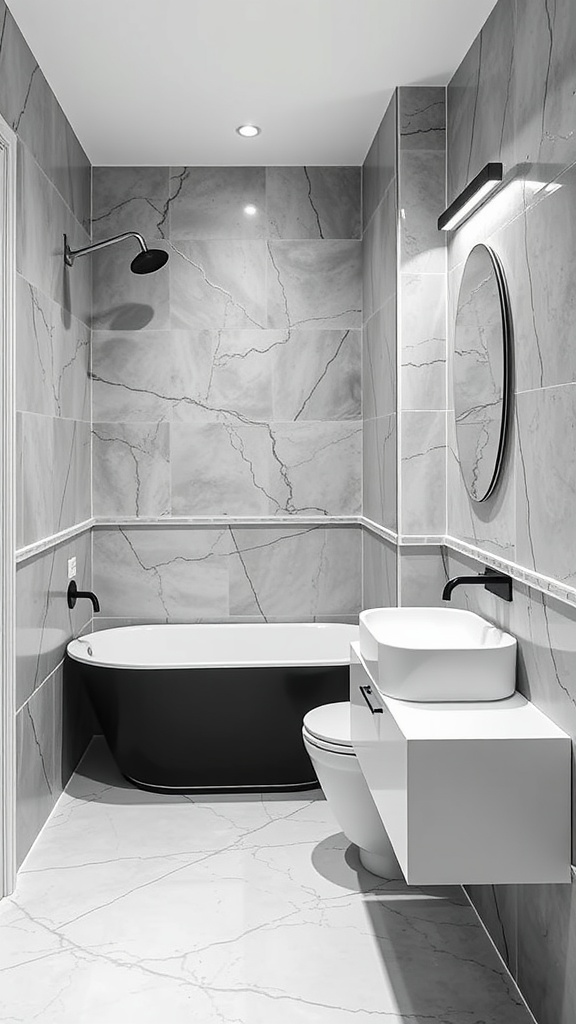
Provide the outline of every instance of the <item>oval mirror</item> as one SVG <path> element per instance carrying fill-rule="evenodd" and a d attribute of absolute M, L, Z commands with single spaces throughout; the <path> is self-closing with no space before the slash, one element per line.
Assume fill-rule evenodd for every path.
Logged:
<path fill-rule="evenodd" d="M 478 503 L 488 498 L 496 486 L 505 448 L 509 395 L 511 320 L 504 273 L 496 254 L 484 244 L 478 244 L 471 250 L 466 261 L 458 297 L 454 345 L 453 372 L 456 436 L 461 472 L 470 497 Z"/>

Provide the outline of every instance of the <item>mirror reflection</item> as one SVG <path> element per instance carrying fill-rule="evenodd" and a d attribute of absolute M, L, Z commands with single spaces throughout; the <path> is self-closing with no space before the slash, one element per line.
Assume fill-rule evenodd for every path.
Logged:
<path fill-rule="evenodd" d="M 456 435 L 461 470 L 468 492 L 473 500 L 480 502 L 489 497 L 497 483 L 504 453 L 508 406 L 509 356 L 511 322 L 504 274 L 497 256 L 489 247 L 480 243 L 472 249 L 466 261 L 458 298 L 455 330 L 453 370 Z"/>

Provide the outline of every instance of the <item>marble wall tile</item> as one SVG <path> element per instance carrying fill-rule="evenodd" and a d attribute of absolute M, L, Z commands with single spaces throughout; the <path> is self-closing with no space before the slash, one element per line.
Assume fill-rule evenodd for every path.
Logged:
<path fill-rule="evenodd" d="M 391 183 L 364 232 L 362 247 L 363 271 L 363 313 L 365 322 L 388 301 L 395 296 L 397 289 L 397 210 L 395 181 Z"/>
<path fill-rule="evenodd" d="M 576 580 L 576 535 L 573 527 L 574 495 L 576 484 L 576 461 L 573 456 L 576 443 L 576 385 L 522 393 L 516 397 L 516 418 L 518 434 L 517 501 L 517 558 L 520 563 L 558 580 L 574 585 Z"/>
<path fill-rule="evenodd" d="M 94 533 L 95 589 L 101 599 L 103 616 L 126 616 L 128 592 L 132 617 L 153 621 L 227 621 L 230 616 L 301 621 L 319 616 L 350 615 L 357 613 L 360 602 L 360 535 L 356 528 L 294 527 L 270 528 L 126 528 L 96 529 Z"/>
<path fill-rule="evenodd" d="M 362 535 L 363 583 L 362 608 L 385 607 L 395 607 L 397 603 L 397 568 L 398 558 L 396 545 L 363 529 Z"/>
<path fill-rule="evenodd" d="M 436 412 L 403 412 L 400 419 L 402 435 L 401 440 L 401 497 L 400 501 L 402 532 L 406 534 L 444 534 L 446 530 L 446 413 Z"/>
<path fill-rule="evenodd" d="M 39 165 L 58 190 L 78 221 L 88 230 L 90 215 L 90 164 L 71 127 L 67 121 L 38 64 L 6 6 L 2 3 L 0 13 L 0 112 L 25 144 Z"/>
<path fill-rule="evenodd" d="M 266 179 L 268 222 L 268 236 L 272 238 L 293 239 L 353 239 L 361 237 L 360 211 L 360 186 L 361 172 L 359 167 L 312 167 L 272 167 L 266 169 Z"/>
<path fill-rule="evenodd" d="M 404 607 L 443 607 L 441 594 L 448 577 L 445 554 L 441 547 L 415 546 L 401 547 L 399 554 L 398 568 L 399 604 Z"/>
<path fill-rule="evenodd" d="M 118 516 L 160 516 L 170 514 L 170 472 L 169 427 L 167 423 L 104 423 L 94 422 L 92 430 L 93 456 L 94 515 Z"/>
<path fill-rule="evenodd" d="M 83 262 L 92 268 L 92 307 L 91 324 L 93 328 L 120 332 L 168 328 L 170 318 L 170 276 L 173 263 L 153 274 L 140 276 L 131 272 L 130 263 L 138 248 L 135 241 L 133 250 L 128 242 L 98 251 L 78 262 L 72 269 L 74 274 Z M 166 248 L 166 242 L 157 242 L 155 247 Z"/>
<path fill-rule="evenodd" d="M 65 267 L 63 237 L 66 232 L 70 245 L 75 248 L 87 245 L 90 239 L 23 144 L 18 145 L 17 228 L 17 269 L 23 277 L 72 315 L 86 323 L 90 315 L 90 268 L 88 259 L 81 260 L 72 268 Z"/>
<path fill-rule="evenodd" d="M 281 328 L 315 326 L 327 329 L 356 328 L 361 327 L 362 307 L 361 282 L 361 243 L 353 240 L 323 240 L 319 241 L 269 241 L 267 275 L 268 326 Z"/>
<path fill-rule="evenodd" d="M 19 711 L 16 717 L 17 778 L 16 791 L 16 802 L 17 806 L 16 823 L 17 863 L 21 863 L 53 808 L 62 791 L 62 780 L 60 774 L 60 757 L 62 726 L 61 712 L 62 696 L 62 668 L 60 667 Z"/>
<path fill-rule="evenodd" d="M 22 442 L 22 521 L 23 525 L 22 544 L 29 544 L 90 518 L 91 510 L 90 424 L 71 420 L 57 419 L 25 413 L 21 416 Z"/>
<path fill-rule="evenodd" d="M 421 275 L 401 274 L 400 279 L 401 303 L 401 355 L 402 409 L 407 410 L 445 409 L 446 405 L 446 284 L 444 275 L 429 274 Z"/>
<path fill-rule="evenodd" d="M 274 350 L 273 371 L 273 416 L 276 421 L 299 420 L 358 420 L 362 414 L 361 375 L 361 333 L 350 329 L 329 331 L 308 329 L 308 330 L 286 330 Z"/>
<path fill-rule="evenodd" d="M 127 231 L 137 231 L 148 241 L 168 238 L 169 186 L 170 171 L 168 167 L 95 167 L 93 171 L 92 210 L 92 229 L 94 242 Z M 134 254 L 138 251 L 136 242 L 126 241 L 118 244 L 125 260 L 131 258 L 129 248 L 134 247 Z"/>
<path fill-rule="evenodd" d="M 78 635 L 92 616 L 91 604 L 81 600 L 72 611 L 67 608 L 66 593 L 68 583 L 67 560 L 74 555 L 77 559 L 77 581 L 79 589 L 90 589 L 92 581 L 91 542 L 89 532 L 18 564 L 16 582 L 16 703 L 19 708 L 53 671 L 63 658 L 66 644 L 72 636 Z"/>
<path fill-rule="evenodd" d="M 59 306 L 19 275 L 16 282 L 17 311 L 16 316 L 17 341 L 16 354 L 17 409 L 23 411 L 90 421 L 90 386 L 89 373 L 90 351 L 90 333 L 85 324 L 71 316 L 65 316 Z"/>
<path fill-rule="evenodd" d="M 444 151 L 446 146 L 445 132 L 446 126 L 446 113 L 445 88 L 440 86 L 420 86 L 416 87 L 401 87 L 398 91 L 399 119 L 399 143 L 402 150 L 418 149 Z"/>
<path fill-rule="evenodd" d="M 396 175 L 397 117 L 397 91 L 392 97 L 369 150 L 362 168 L 362 194 L 363 226 L 365 230 L 367 225 Z"/>
<path fill-rule="evenodd" d="M 407 150 L 402 152 L 399 177 L 400 237 L 400 256 L 403 273 L 445 273 L 445 234 L 437 229 L 437 219 L 445 207 L 445 154 L 440 151 Z"/>
<path fill-rule="evenodd" d="M 396 300 L 393 296 L 385 305 L 366 322 L 363 329 L 362 394 L 364 419 L 377 418 L 390 415 L 396 411 L 397 395 L 397 382 L 396 319 L 397 315 Z"/>
<path fill-rule="evenodd" d="M 230 532 L 237 554 L 232 562 L 230 572 L 230 612 L 235 615 L 258 615 L 263 618 L 305 621 L 319 617 L 358 613 L 361 596 L 361 532 L 355 528 L 334 528 L 302 527 L 298 530 L 234 528 Z"/>
<path fill-rule="evenodd" d="M 538 885 L 518 887 L 517 902 L 518 932 L 517 936 L 518 956 L 517 978 L 519 986 L 539 1024 L 569 1024 L 576 1016 L 576 980 L 574 975 L 572 953 L 576 940 L 576 885 Z"/>
<path fill-rule="evenodd" d="M 378 419 L 364 421 L 363 438 L 363 514 L 377 524 L 392 530 L 397 530 L 397 418 L 395 413 Z"/>
<path fill-rule="evenodd" d="M 266 172 L 264 167 L 184 167 L 171 169 L 169 211 L 169 224 L 170 238 L 178 240 L 225 239 L 258 239 L 267 237 L 266 202 Z"/>
<path fill-rule="evenodd" d="M 486 885 L 482 886 L 466 886 L 466 891 L 480 918 L 494 942 L 499 954 L 515 979 L 518 977 L 517 936 L 517 890 L 522 887 L 498 885 Z"/>
<path fill-rule="evenodd" d="M 265 242 L 233 240 L 182 241 L 171 241 L 170 278 L 171 291 L 170 300 L 171 307 L 170 322 L 171 328 L 208 328 L 215 329 L 266 326 L 266 297 Z"/>
<path fill-rule="evenodd" d="M 359 512 L 361 427 L 359 423 L 341 423 L 247 424 L 230 418 L 227 423 L 194 425 L 181 423 L 172 427 L 171 456 L 172 486 L 172 512 L 177 515 L 266 515 L 280 513 L 297 513 L 352 514 Z"/>
<path fill-rule="evenodd" d="M 462 477 L 455 433 L 455 421 L 453 411 L 448 412 L 447 489 L 447 531 L 449 535 L 465 540 L 474 545 L 511 560 L 516 561 L 516 491 L 517 455 L 516 428 L 514 420 L 510 421 L 508 442 L 501 476 L 493 494 L 483 502 L 475 502 L 469 496 Z"/>

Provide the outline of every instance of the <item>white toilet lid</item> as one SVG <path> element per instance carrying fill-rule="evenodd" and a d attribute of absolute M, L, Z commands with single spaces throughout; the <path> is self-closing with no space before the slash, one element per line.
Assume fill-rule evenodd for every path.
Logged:
<path fill-rule="evenodd" d="M 352 744 L 350 728 L 350 702 L 340 702 L 321 706 L 310 711 L 304 716 L 303 725 L 306 731 L 314 738 L 340 746 L 351 748 Z"/>

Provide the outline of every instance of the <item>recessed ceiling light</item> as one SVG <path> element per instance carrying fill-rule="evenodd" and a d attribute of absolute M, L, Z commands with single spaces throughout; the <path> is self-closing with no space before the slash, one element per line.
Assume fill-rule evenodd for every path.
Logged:
<path fill-rule="evenodd" d="M 243 137 L 247 137 L 248 138 L 258 136 L 261 132 L 261 128 L 255 125 L 250 124 L 246 124 L 240 126 L 236 128 L 236 132 Z"/>

